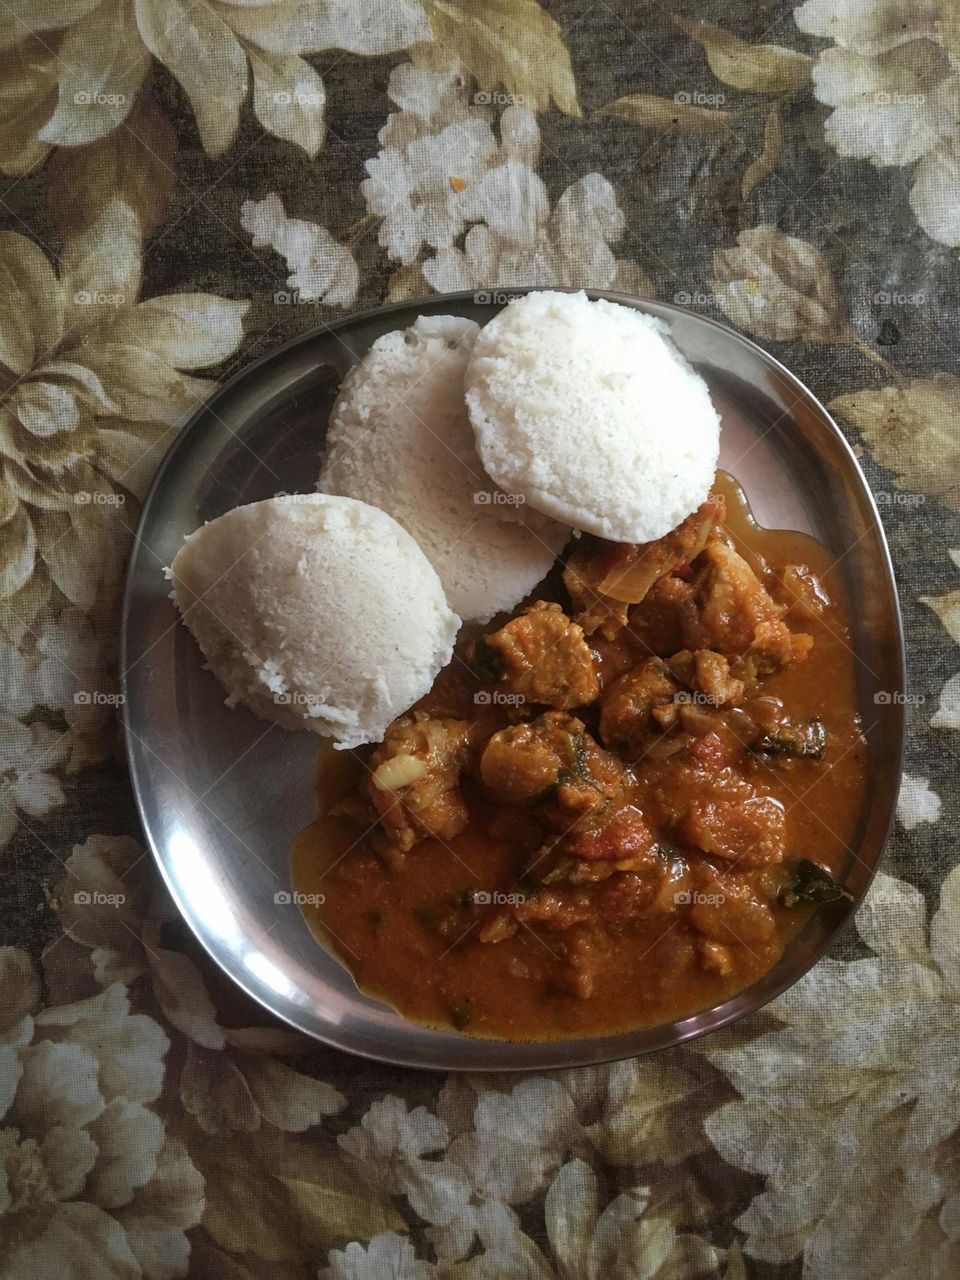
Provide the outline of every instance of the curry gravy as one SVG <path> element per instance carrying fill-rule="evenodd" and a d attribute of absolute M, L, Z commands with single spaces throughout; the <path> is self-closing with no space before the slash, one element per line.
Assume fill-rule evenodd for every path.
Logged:
<path fill-rule="evenodd" d="M 699 866 L 691 893 L 701 892 L 697 930 L 687 909 L 649 910 L 590 944 L 600 949 L 588 998 L 556 983 L 557 972 L 569 959 L 565 936 L 525 925 L 503 942 L 480 941 L 482 911 L 457 912 L 464 900 L 496 907 L 516 893 L 536 840 L 527 811 L 491 801 L 476 781 L 466 778 L 462 790 L 472 817 L 466 831 L 447 842 L 424 838 L 396 866 L 378 856 L 368 844 L 369 827 L 328 813 L 339 800 L 362 788 L 369 773 L 364 752 L 336 752 L 325 742 L 320 749 L 317 773 L 318 819 L 297 838 L 292 854 L 293 888 L 310 903 L 302 909 L 314 934 L 351 972 L 359 988 L 417 1022 L 487 1037 L 530 1041 L 607 1034 L 664 1023 L 719 1004 L 766 973 L 817 907 L 785 904 L 770 887 L 778 867 L 733 867 L 687 852 L 682 857 Z M 819 718 L 826 732 L 823 758 L 781 761 L 763 771 L 764 788 L 786 811 L 788 856 L 808 858 L 839 875 L 855 834 L 864 797 L 866 749 L 856 712 L 854 667 L 841 580 L 830 552 L 806 534 L 758 529 L 735 482 L 720 472 L 716 487 L 727 500 L 726 530 L 740 554 L 755 567 L 759 555 L 770 566 L 807 565 L 824 585 L 832 603 L 824 615 L 789 624 L 813 637 L 811 656 L 765 678 L 762 692 L 779 698 L 795 718 Z M 474 701 L 479 685 L 463 659 L 464 642 L 420 707 L 470 719 L 490 713 Z M 621 638 L 593 645 L 604 682 L 642 658 Z M 703 930 L 724 951 L 725 972 L 702 963 Z M 551 576 L 535 596 L 563 601 L 563 589 Z M 610 882 L 597 896 L 603 912 L 619 908 Z M 652 778 L 639 769 L 636 802 L 641 811 Z M 762 925 L 755 905 L 764 901 Z"/>

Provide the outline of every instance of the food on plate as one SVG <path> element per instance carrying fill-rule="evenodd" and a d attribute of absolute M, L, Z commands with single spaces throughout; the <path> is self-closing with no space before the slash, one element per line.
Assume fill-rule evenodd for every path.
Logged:
<path fill-rule="evenodd" d="M 721 1003 L 773 967 L 813 913 L 847 899 L 841 876 L 863 801 L 865 744 L 860 732 L 845 609 L 828 552 L 805 535 L 756 528 L 734 483 L 723 477 L 695 510 L 654 543 L 617 545 L 592 536 L 572 545 L 570 557 L 511 617 L 464 634 L 430 692 L 390 725 L 378 746 L 336 756 L 322 752 L 318 775 L 319 819 L 297 842 L 292 872 L 311 926 L 351 970 L 359 986 L 417 1020 L 482 1036 L 524 1040 L 614 1033 L 672 1020 Z"/>
<path fill-rule="evenodd" d="M 448 606 L 437 574 L 413 538 L 391 517 L 375 507 L 348 498 L 314 494 L 273 498 L 236 508 L 203 526 L 185 540 L 170 569 L 176 603 L 212 671 L 229 693 L 228 704 L 241 703 L 260 716 L 290 729 L 308 729 L 350 747 L 381 740 L 393 719 L 428 692 L 440 668 L 449 661 L 460 621 Z"/>
<path fill-rule="evenodd" d="M 317 786 L 320 814 L 293 850 L 293 880 L 310 927 L 349 969 L 359 987 L 425 1024 L 515 1040 L 607 1035 L 676 1020 L 721 1004 L 774 967 L 814 912 L 845 908 L 844 872 L 864 802 L 865 756 L 844 598 L 828 551 L 805 535 L 757 527 L 735 482 L 716 471 L 720 423 L 704 383 L 674 348 L 665 325 L 625 307 L 546 290 L 513 301 L 481 330 L 469 320 L 435 315 L 379 339 L 339 389 L 316 493 L 273 498 L 228 512 L 188 537 L 170 569 L 177 605 L 229 699 L 272 721 L 334 739 L 321 747 Z"/>
<path fill-rule="evenodd" d="M 420 316 L 410 328 L 391 332 L 378 339 L 360 363 L 347 375 L 328 423 L 325 460 L 316 486 L 322 491 L 357 498 L 390 513 L 418 542 L 440 576 L 450 607 L 465 620 L 487 621 L 496 613 L 513 608 L 545 577 L 570 530 L 500 491 L 487 475 L 479 459 L 464 402 L 463 376 L 479 327 L 471 321 L 453 316 Z"/>
<path fill-rule="evenodd" d="M 673 530 L 708 497 L 718 458 L 720 421 L 705 384 L 674 346 L 665 323 L 622 305 L 588 299 L 585 294 L 536 291 L 514 300 L 488 323 L 474 342 L 464 380 L 466 400 L 482 465 L 501 488 L 554 519 L 607 540 L 637 544 L 657 540 Z"/>

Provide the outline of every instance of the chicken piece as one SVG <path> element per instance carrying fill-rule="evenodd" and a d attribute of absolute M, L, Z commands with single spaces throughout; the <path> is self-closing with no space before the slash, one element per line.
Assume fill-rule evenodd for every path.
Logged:
<path fill-rule="evenodd" d="M 649 862 L 655 853 L 656 843 L 643 815 L 636 806 L 629 804 L 619 808 L 614 808 L 603 820 L 592 823 L 578 823 L 562 842 L 563 853 L 568 856 L 591 862 L 605 861 L 616 865 L 629 862 L 633 869 Z"/>
<path fill-rule="evenodd" d="M 643 601 L 629 610 L 629 635 L 634 642 L 651 654 L 665 658 L 686 647 L 685 637 L 698 620 L 695 587 L 690 581 L 669 573 L 654 584 Z"/>
<path fill-rule="evenodd" d="M 379 818 L 384 852 L 408 851 L 419 841 L 429 836 L 448 841 L 460 834 L 466 827 L 469 817 L 459 786 L 461 774 L 470 748 L 471 725 L 465 721 L 430 717 L 426 712 L 415 712 L 397 719 L 389 727 L 382 743 L 370 756 L 368 790 Z"/>
<path fill-rule="evenodd" d="M 769 941 L 777 927 L 768 896 L 759 890 L 750 872 L 742 873 L 738 870 L 714 868 L 705 862 L 694 868 L 694 890 L 690 895 L 688 917 L 692 925 L 704 938 L 731 948 L 755 947 Z"/>
<path fill-rule="evenodd" d="M 581 999 L 589 999 L 593 992 L 597 975 L 608 961 L 608 941 L 601 930 L 587 926 L 582 926 L 571 930 L 552 941 L 554 950 L 559 949 L 565 962 L 563 967 L 552 972 L 552 984 L 560 990 L 568 992 Z"/>
<path fill-rule="evenodd" d="M 597 588 L 601 595 L 632 604 L 642 601 L 653 584 L 668 573 L 693 562 L 704 549 L 713 526 L 723 521 L 726 513 L 726 503 L 721 495 L 711 493 L 702 504 L 673 530 L 656 541 L 631 546 L 629 554 L 611 568 Z"/>
<path fill-rule="evenodd" d="M 596 908 L 580 896 L 545 891 L 506 912 L 500 912 L 480 928 L 480 942 L 495 943 L 513 937 L 522 925 L 535 935 L 542 930 L 549 931 L 549 941 L 541 939 L 542 946 L 552 959 L 561 963 L 550 965 L 549 977 L 552 986 L 582 998 L 588 998 L 592 993 L 595 979 L 606 949 L 605 940 L 596 926 Z"/>
<path fill-rule="evenodd" d="M 485 786 L 497 800 L 513 803 L 542 803 L 541 817 L 561 827 L 568 826 L 576 814 L 588 812 L 621 791 L 625 770 L 621 762 L 602 749 L 585 730 L 584 723 L 576 717 L 557 711 L 549 711 L 532 721 L 506 727 L 491 736 L 480 759 L 480 774 Z"/>
<path fill-rule="evenodd" d="M 585 894 L 546 889 L 527 897 L 513 908 L 517 920 L 526 924 L 539 924 L 556 931 L 564 931 L 582 923 L 594 921 L 597 910 Z"/>
<path fill-rule="evenodd" d="M 736 678 L 731 674 L 730 663 L 725 656 L 709 649 L 700 649 L 695 652 L 694 687 L 711 706 L 719 708 L 735 706 L 744 694 L 746 686 L 744 680 Z"/>
<path fill-rule="evenodd" d="M 679 838 L 713 857 L 750 867 L 783 860 L 786 850 L 786 825 L 784 808 L 781 802 L 768 795 L 756 794 L 747 782 L 738 789 L 729 788 L 724 796 L 699 796 L 692 800 L 685 818 L 678 828 Z"/>
<path fill-rule="evenodd" d="M 528 723 L 509 726 L 491 736 L 480 759 L 480 773 L 483 783 L 497 801 L 519 804 L 532 804 L 542 825 L 560 834 L 550 840 L 540 853 L 591 860 L 629 861 L 645 855 L 653 846 L 653 838 L 639 810 L 629 803 L 628 795 L 632 777 L 621 761 L 596 743 L 579 719 L 553 710 Z"/>
<path fill-rule="evenodd" d="M 533 721 L 509 726 L 493 734 L 486 745 L 480 760 L 480 774 L 486 787 L 498 801 L 510 803 L 530 803 L 546 797 L 557 788 L 563 776 L 575 777 L 585 770 L 585 726 L 578 718 L 560 712 L 547 712 Z"/>
<path fill-rule="evenodd" d="M 685 729 L 695 734 L 711 732 L 716 726 L 711 716 L 714 711 L 736 705 L 743 696 L 746 689 L 745 664 L 742 660 L 735 660 L 736 676 L 727 657 L 710 650 L 681 650 L 670 657 L 665 664 L 670 676 L 684 687 L 675 697 L 674 702 L 654 707 L 651 713 L 654 720 L 663 728 L 670 728 L 679 721 Z"/>
<path fill-rule="evenodd" d="M 599 539 L 584 539 L 567 561 L 563 576 L 578 621 L 587 635 L 599 630 L 606 639 L 613 639 L 627 622 L 626 606 L 643 600 L 655 582 L 680 566 L 688 564 L 702 551 L 712 526 L 724 518 L 726 507 L 722 495 L 710 494 L 700 507 L 663 538 L 647 543 L 606 543 Z"/>
<path fill-rule="evenodd" d="M 709 649 L 728 657 L 749 656 L 760 673 L 768 673 L 805 658 L 813 642 L 809 635 L 792 633 L 782 620 L 786 608 L 775 602 L 745 559 L 714 533 L 710 538 L 696 565 L 698 574 L 694 584 L 698 608 L 695 622 L 687 612 L 681 622 L 686 648 Z"/>
<path fill-rule="evenodd" d="M 783 860 L 786 850 L 786 816 L 781 803 L 742 775 L 737 766 L 743 749 L 736 737 L 726 732 L 711 732 L 693 739 L 681 754 L 667 760 L 648 803 L 655 821 L 670 830 L 678 842 L 718 859 L 750 867 Z"/>
<path fill-rule="evenodd" d="M 595 918 L 595 910 L 584 894 L 545 888 L 529 895 L 517 894 L 517 901 L 506 908 L 495 912 L 481 925 L 478 936 L 481 942 L 499 942 L 511 937 L 517 932 L 519 924 L 542 925 L 554 931 L 562 931 Z"/>
<path fill-rule="evenodd" d="M 637 747 L 651 730 L 659 731 L 659 726 L 651 721 L 651 713 L 655 707 L 672 702 L 682 687 L 674 678 L 661 658 L 649 658 L 614 681 L 604 692 L 601 705 L 600 737 L 607 746 Z"/>
<path fill-rule="evenodd" d="M 567 710 L 589 704 L 599 696 L 600 684 L 592 653 L 585 640 L 581 627 L 571 621 L 558 604 L 539 601 L 498 631 L 482 639 L 475 648 L 475 661 L 478 666 L 491 668 L 496 674 L 501 688 L 527 702 Z"/>
<path fill-rule="evenodd" d="M 589 734 L 584 734 L 584 748 L 582 772 L 572 776 L 562 775 L 559 784 L 544 810 L 544 816 L 558 828 L 568 829 L 573 818 L 590 814 L 602 809 L 607 811 L 623 799 L 629 776 L 623 763 L 615 756 L 601 748 Z"/>

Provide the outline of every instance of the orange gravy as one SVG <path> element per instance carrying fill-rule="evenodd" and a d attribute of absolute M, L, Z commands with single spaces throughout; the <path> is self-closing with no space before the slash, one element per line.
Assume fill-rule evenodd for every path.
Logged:
<path fill-rule="evenodd" d="M 726 942 L 733 960 L 732 971 L 722 975 L 697 962 L 694 938 L 682 915 L 649 915 L 628 932 L 609 936 L 591 996 L 584 999 L 549 982 L 556 960 L 552 936 L 523 926 L 510 940 L 490 945 L 479 941 L 477 924 L 466 922 L 462 936 L 440 935 L 436 925 L 467 892 L 493 903 L 516 887 L 520 857 L 513 813 L 465 787 L 472 820 L 464 832 L 446 845 L 429 838 L 416 845 L 400 868 L 387 865 L 365 845 L 363 826 L 328 814 L 333 804 L 362 785 L 367 767 L 355 753 L 335 751 L 325 742 L 320 749 L 317 777 L 318 819 L 298 837 L 291 855 L 293 887 L 311 904 L 302 908 L 314 935 L 350 970 L 359 988 L 418 1022 L 481 1036 L 518 1040 L 540 1040 L 616 1033 L 670 1021 L 719 1004 L 763 975 L 777 961 L 816 907 L 783 905 L 773 897 L 773 935 L 751 937 L 749 920 L 737 920 Z M 746 560 L 761 555 L 771 566 L 804 563 L 821 579 L 833 603 L 826 615 L 795 626 L 814 637 L 810 657 L 765 679 L 762 692 L 780 698 L 791 715 L 821 719 L 827 742 L 823 760 L 794 760 L 788 769 L 771 768 L 767 789 L 786 809 L 790 856 L 809 858 L 841 875 L 863 806 L 866 751 L 856 712 L 855 668 L 840 577 L 829 551 L 804 533 L 758 529 L 737 484 L 721 472 L 716 483 L 729 504 L 725 527 Z M 475 688 L 456 657 L 421 704 L 430 710 L 431 699 L 467 715 Z"/>

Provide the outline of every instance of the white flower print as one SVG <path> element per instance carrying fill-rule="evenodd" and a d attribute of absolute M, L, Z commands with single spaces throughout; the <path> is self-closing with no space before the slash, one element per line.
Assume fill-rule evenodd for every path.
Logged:
<path fill-rule="evenodd" d="M 65 802 L 65 797 L 60 783 L 51 771 L 63 762 L 67 753 L 65 735 L 41 723 L 26 725 L 0 711 L 0 848 L 11 839 L 18 826 L 18 812 L 32 819 L 40 819 Z"/>
<path fill-rule="evenodd" d="M 368 176 L 360 185 L 370 213 L 381 220 L 379 239 L 391 256 L 404 264 L 412 263 L 424 244 L 436 249 L 451 246 L 465 226 L 467 203 L 471 189 L 498 158 L 499 146 L 490 124 L 490 111 L 471 105 L 467 78 L 458 68 L 445 73 L 425 71 L 404 63 L 392 71 L 387 93 L 402 110 L 391 115 L 379 135 L 382 150 L 366 164 Z"/>
<path fill-rule="evenodd" d="M 946 682 L 941 690 L 937 709 L 930 722 L 932 728 L 960 729 L 960 672 L 952 677 Z"/>
<path fill-rule="evenodd" d="M 437 291 L 522 285 L 610 288 L 639 293 L 652 293 L 652 286 L 643 272 L 633 263 L 617 259 L 611 247 L 623 236 L 625 220 L 610 182 L 598 174 L 589 174 L 568 186 L 551 212 L 545 190 L 535 172 L 514 161 L 491 174 L 500 176 L 497 183 L 510 184 L 509 191 L 486 180 L 468 206 L 472 216 L 484 220 L 468 230 L 462 249 L 446 248 L 424 262 L 423 275 Z"/>
<path fill-rule="evenodd" d="M 795 20 L 802 31 L 835 40 L 835 45 L 818 53 L 812 74 L 816 98 L 833 109 L 824 126 L 827 139 L 840 155 L 866 159 L 878 166 L 916 165 L 910 203 L 919 224 L 933 238 L 950 246 L 960 243 L 960 65 L 946 35 L 951 0 L 920 4 L 904 0 L 807 0 L 795 10 Z"/>
<path fill-rule="evenodd" d="M 286 285 L 297 296 L 291 297 L 282 293 L 274 296 L 276 302 L 318 301 L 331 306 L 347 307 L 355 301 L 359 280 L 359 270 L 350 250 L 336 241 L 326 228 L 305 220 L 288 218 L 278 194 L 272 193 L 260 201 L 245 201 L 241 208 L 241 226 L 251 235 L 254 248 L 268 246 L 285 258 L 290 272 Z"/>
<path fill-rule="evenodd" d="M 100 986 L 119 981 L 129 985 L 145 974 L 157 1012 L 186 1042 L 179 1084 L 180 1102 L 204 1133 L 255 1132 L 265 1123 L 285 1132 L 300 1133 L 342 1109 L 346 1099 L 325 1081 L 298 1072 L 269 1056 L 271 1051 L 290 1051 L 290 1042 L 303 1047 L 297 1034 L 272 1028 L 223 1026 L 199 964 L 164 938 L 164 927 L 176 919 L 176 910 L 165 890 L 158 884 L 145 851 L 131 838 L 93 835 L 75 848 L 66 863 L 67 876 L 54 887 L 61 924 L 71 942 L 51 948 L 46 961 L 47 979 L 61 985 L 85 969 Z M 70 951 L 71 943 L 87 952 L 88 962 Z"/>
<path fill-rule="evenodd" d="M 897 804 L 897 817 L 907 831 L 912 831 L 922 823 L 936 823 L 940 819 L 941 803 L 940 797 L 930 789 L 929 779 L 904 773 L 901 780 L 901 786 Z"/>
<path fill-rule="evenodd" d="M 784 1263 L 802 1252 L 805 1276 L 818 1280 L 912 1274 L 904 1258 L 957 1259 L 956 1207 L 960 1202 L 960 1180 L 955 1157 L 960 1095 L 960 868 L 954 868 L 943 883 L 939 908 L 927 926 L 923 896 L 908 883 L 880 874 L 856 920 L 860 935 L 875 955 L 847 963 L 826 958 L 769 1008 L 781 1021 L 776 1029 L 732 1048 L 702 1047 L 708 1059 L 728 1075 L 742 1097 L 722 1107 L 707 1120 L 707 1132 L 725 1159 L 766 1178 L 766 1186 L 736 1224 L 747 1233 L 746 1253 L 768 1262 Z"/>
<path fill-rule="evenodd" d="M 8 59 L 9 91 L 21 107 L 20 148 L 29 147 L 35 164 L 51 145 L 78 146 L 100 139 L 125 121 L 154 59 L 168 68 L 189 98 L 206 152 L 216 157 L 229 147 L 237 133 L 240 111 L 252 89 L 254 111 L 266 130 L 301 147 L 310 157 L 316 154 L 323 140 L 324 82 L 300 54 L 334 48 L 367 55 L 383 54 L 432 37 L 426 14 L 417 0 L 391 0 L 386 6 L 375 0 L 317 0 L 307 7 L 292 0 L 254 6 L 238 0 L 192 6 L 182 0 L 67 0 L 66 4 L 37 0 L 12 0 L 12 19 L 0 44 Z"/>
<path fill-rule="evenodd" d="M 436 1269 L 428 1263 L 416 1259 L 413 1244 L 391 1231 L 374 1237 L 366 1247 L 354 1241 L 341 1251 L 331 1251 L 327 1265 L 318 1272 L 319 1280 L 430 1280 Z"/>
<path fill-rule="evenodd" d="M 246 304 L 202 293 L 162 295 L 139 302 L 143 248 L 138 220 L 126 202 L 110 199 L 95 224 L 66 240 L 57 273 L 40 248 L 23 236 L 9 232 L 0 235 L 0 265 L 10 281 L 8 303 L 0 320 L 1 361 L 9 373 L 0 390 L 0 493 L 4 514 L 0 526 L 0 624 L 19 643 L 55 589 L 60 598 L 89 613 L 100 591 L 115 582 L 136 516 L 133 499 L 142 494 L 174 427 L 205 398 L 214 384 L 185 372 L 220 362 L 238 346 Z"/>
<path fill-rule="evenodd" d="M 435 1152 L 446 1146 L 450 1135 L 444 1122 L 422 1105 L 409 1112 L 405 1102 L 394 1095 L 388 1095 L 370 1105 L 360 1124 L 338 1138 L 340 1147 L 361 1166 L 364 1178 L 371 1178 L 389 1194 L 401 1191 L 404 1176 L 421 1157 Z"/>
<path fill-rule="evenodd" d="M 5 677 L 4 710 L 15 718 L 28 715 L 41 699 L 37 677 L 38 662 L 34 656 L 0 636 L 0 669 Z"/>
<path fill-rule="evenodd" d="M 64 1259 L 72 1258 L 73 1274 L 83 1278 L 170 1280 L 186 1275 L 190 1249 L 185 1232 L 199 1221 L 204 1183 L 178 1140 L 165 1136 L 163 1124 L 150 1106 L 160 1094 L 168 1038 L 150 1017 L 131 1013 L 124 989 L 116 984 L 91 999 L 34 1012 L 40 992 L 29 957 L 14 948 L 0 949 L 0 1012 L 4 1032 L 0 1052 L 0 1188 L 0 1233 L 5 1234 L 4 1274 L 14 1280 L 63 1274 Z"/>
<path fill-rule="evenodd" d="M 42 622 L 34 641 L 37 700 L 43 706 L 62 713 L 70 729 L 68 771 L 102 760 L 108 753 L 115 728 L 115 712 L 120 703 L 117 679 L 113 665 L 115 657 L 110 632 L 104 627 L 95 629 L 89 618 L 78 609 L 68 605 L 54 622 Z"/>

